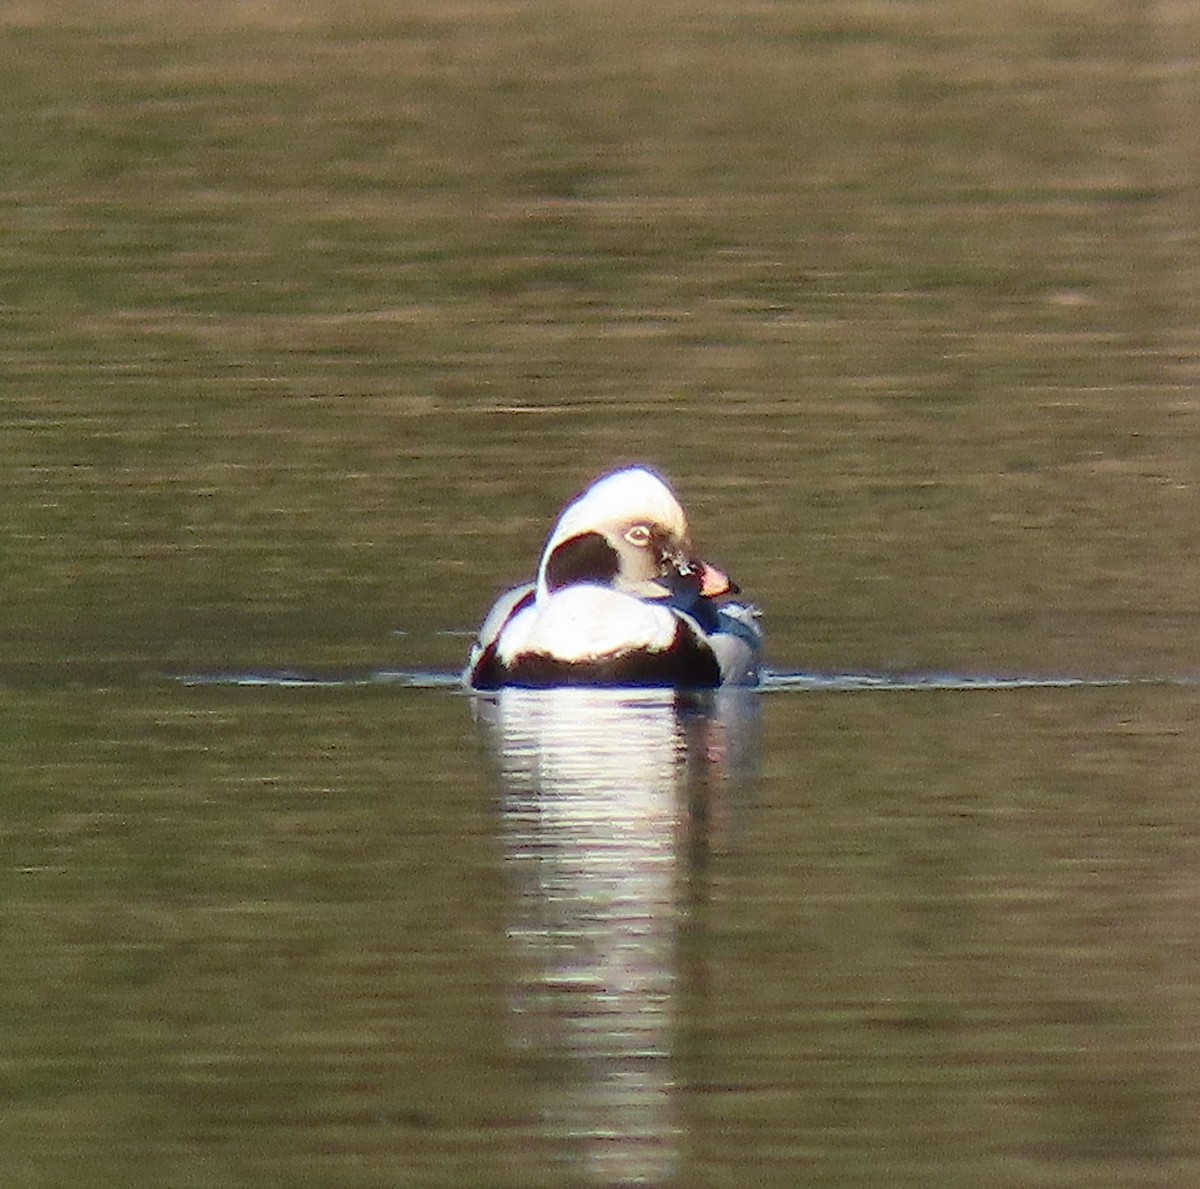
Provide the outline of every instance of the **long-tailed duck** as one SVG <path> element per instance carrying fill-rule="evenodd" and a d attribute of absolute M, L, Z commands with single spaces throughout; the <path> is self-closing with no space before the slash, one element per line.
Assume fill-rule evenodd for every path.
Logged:
<path fill-rule="evenodd" d="M 737 597 L 740 591 L 724 573 L 694 555 L 685 513 L 665 481 L 646 468 L 634 467 L 607 474 L 564 509 L 545 546 L 535 581 L 516 587 L 500 597 L 489 612 L 472 647 L 463 681 L 473 688 L 584 686 L 686 688 L 757 684 L 762 635 L 756 608 Z"/>

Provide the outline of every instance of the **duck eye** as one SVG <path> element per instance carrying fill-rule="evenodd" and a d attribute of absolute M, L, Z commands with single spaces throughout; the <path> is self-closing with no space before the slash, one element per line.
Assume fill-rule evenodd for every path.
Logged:
<path fill-rule="evenodd" d="M 642 524 L 634 524 L 627 529 L 624 534 L 625 540 L 638 547 L 645 547 L 649 545 L 652 535 L 649 526 Z"/>

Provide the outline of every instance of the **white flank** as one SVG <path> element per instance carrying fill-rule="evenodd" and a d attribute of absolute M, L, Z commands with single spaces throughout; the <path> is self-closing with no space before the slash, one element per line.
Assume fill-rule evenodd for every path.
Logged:
<path fill-rule="evenodd" d="M 606 587 L 579 583 L 551 594 L 541 603 L 518 614 L 502 632 L 496 654 L 506 665 L 523 653 L 544 654 L 569 663 L 620 655 L 635 650 L 666 651 L 674 639 L 678 619 L 668 608 L 654 605 Z"/>

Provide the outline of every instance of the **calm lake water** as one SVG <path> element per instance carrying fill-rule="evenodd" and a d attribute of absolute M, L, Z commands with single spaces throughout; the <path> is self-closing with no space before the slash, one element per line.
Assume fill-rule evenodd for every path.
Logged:
<path fill-rule="evenodd" d="M 0 64 L 9 109 L 0 143 L 0 631 L 0 1182 L 6 1186 L 349 1187 L 1189 1187 L 1200 1181 L 1200 977 L 1195 924 L 1200 908 L 1200 519 L 1200 87 L 1197 19 L 1187 4 L 728 4 L 486 4 L 213 4 L 201 26 L 189 4 L 0 3 Z M 472 699 L 453 685 L 472 630 L 497 592 L 528 574 L 556 510 L 601 470 L 636 459 L 663 469 L 690 510 L 698 546 L 762 604 L 775 677 L 758 693 L 700 699 L 567 693 Z"/>

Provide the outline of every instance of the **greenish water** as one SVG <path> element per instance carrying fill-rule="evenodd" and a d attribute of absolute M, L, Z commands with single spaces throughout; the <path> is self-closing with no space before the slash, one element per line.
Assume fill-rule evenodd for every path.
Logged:
<path fill-rule="evenodd" d="M 1197 1178 L 1196 749 L 1200 337 L 1200 87 L 1191 68 L 1198 29 L 1186 4 L 775 4 L 215 4 L 161 4 L 0 3 L 0 640 L 0 1181 L 10 1186 L 496 1186 L 625 1185 L 1190 1186 Z M 467 697 L 437 684 L 185 685 L 175 675 L 452 673 L 494 593 L 527 575 L 555 510 L 600 470 L 635 459 L 657 465 L 677 483 L 701 548 L 763 605 L 773 666 L 813 674 L 950 674 L 976 681 L 918 690 L 792 681 L 734 720 L 712 708 L 588 707 L 582 732 L 569 700 L 483 722 Z M 992 676 L 1137 683 L 978 688 Z"/>
<path fill-rule="evenodd" d="M 1154 689 L 759 695 L 758 778 L 720 776 L 729 752 L 703 717 L 675 736 L 667 713 L 594 717 L 591 734 L 547 713 L 535 748 L 520 721 L 498 751 L 462 696 L 435 690 L 190 689 L 149 687 L 5 693 L 3 918 L 4 1167 L 9 1184 L 184 1185 L 621 1185 L 622 1173 L 680 1185 L 1188 1184 L 1195 1172 L 1195 1033 L 1196 694 Z"/>

